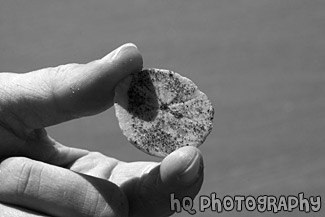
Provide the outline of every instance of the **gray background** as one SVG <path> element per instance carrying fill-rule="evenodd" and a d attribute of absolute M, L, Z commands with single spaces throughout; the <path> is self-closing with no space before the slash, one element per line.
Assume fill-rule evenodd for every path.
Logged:
<path fill-rule="evenodd" d="M 8 1 L 0 0 L 0 71 L 25 72 L 31 70 L 73 62 L 85 63 L 103 56 L 123 43 L 132 42 L 138 46 L 144 57 L 144 66 L 170 69 L 190 78 L 209 96 L 215 107 L 215 118 L 214 129 L 201 149 L 205 158 L 205 181 L 200 195 L 209 194 L 215 192 L 221 197 L 225 195 L 296 195 L 303 191 L 306 197 L 320 195 L 325 200 L 325 62 L 325 0 L 189 0 L 136 0 L 132 1 L 120 0 L 96 0 L 92 1 L 80 0 L 12 0 Z M 149 156 L 129 145 L 119 129 L 113 109 L 99 115 L 69 122 L 48 128 L 52 136 L 66 145 L 100 151 L 107 155 L 127 161 L 140 160 L 160 160 Z M 196 216 L 275 216 L 271 213 L 245 212 L 238 213 L 234 211 L 220 214 L 206 211 Z M 323 206 L 321 213 L 280 212 L 277 216 L 320 216 L 325 213 Z M 185 211 L 175 216 L 190 216 Z"/>

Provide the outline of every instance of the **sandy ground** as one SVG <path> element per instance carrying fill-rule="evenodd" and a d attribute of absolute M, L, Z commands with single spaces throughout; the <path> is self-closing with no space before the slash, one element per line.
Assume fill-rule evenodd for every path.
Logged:
<path fill-rule="evenodd" d="M 136 43 L 143 54 L 145 67 L 168 68 L 191 78 L 209 97 L 216 108 L 214 130 L 201 148 L 205 159 L 205 183 L 199 195 L 208 195 L 215 192 L 221 197 L 225 195 L 255 195 L 296 195 L 303 191 L 306 197 L 319 195 L 325 200 L 325 52 L 325 2 L 320 0 L 239 0 L 225 1 L 206 0 L 198 1 L 191 0 L 161 1 L 137 0 L 133 1 L 119 0 L 107 1 L 103 0 L 91 1 L 82 0 L 50 1 L 38 1 L 0 0 L 0 71 L 11 71 L 20 72 L 72 62 L 84 63 L 99 58 L 123 43 L 130 42 Z M 48 129 L 52 136 L 67 145 L 99 151 L 126 161 L 141 160 L 160 160 L 149 156 L 129 145 L 119 129 L 113 109 L 99 115 L 69 122 Z M 220 214 L 210 211 L 198 212 L 197 216 L 275 216 L 272 212 L 224 212 Z M 280 212 L 276 216 L 324 216 L 325 207 L 319 213 Z M 185 211 L 174 216 L 190 216 Z"/>

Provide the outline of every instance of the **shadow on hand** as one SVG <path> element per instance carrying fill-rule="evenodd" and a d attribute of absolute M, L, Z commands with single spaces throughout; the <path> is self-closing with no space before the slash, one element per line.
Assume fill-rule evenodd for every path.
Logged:
<path fill-rule="evenodd" d="M 91 204 L 88 206 L 92 207 L 95 205 L 99 212 L 103 214 L 104 213 L 108 213 L 104 216 L 129 216 L 128 213 L 129 208 L 128 205 L 128 201 L 124 194 L 118 186 L 111 182 L 104 179 L 98 178 L 91 176 L 83 174 L 78 173 L 80 176 L 87 180 L 87 182 L 93 186 L 104 200 L 106 200 L 101 205 L 100 200 L 95 200 L 94 202 L 98 204 Z"/>
<path fill-rule="evenodd" d="M 122 190 L 126 195 L 128 199 L 129 207 L 129 217 L 133 216 L 150 217 L 154 216 L 157 217 L 163 217 L 172 215 L 176 211 L 171 209 L 171 194 L 174 194 L 175 198 L 181 199 L 185 197 L 191 197 L 193 201 L 195 197 L 198 193 L 201 188 L 203 181 L 203 174 L 202 178 L 192 185 L 188 186 L 182 184 L 178 184 L 174 179 L 171 183 L 163 183 L 163 182 L 160 176 L 160 165 L 158 165 L 149 172 L 145 174 L 140 177 L 136 177 L 125 182 L 120 186 Z"/>

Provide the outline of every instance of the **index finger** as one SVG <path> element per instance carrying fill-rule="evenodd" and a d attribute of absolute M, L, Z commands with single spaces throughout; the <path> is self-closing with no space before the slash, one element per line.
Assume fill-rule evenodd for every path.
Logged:
<path fill-rule="evenodd" d="M 136 46 L 132 44 L 125 44 L 101 59 L 85 64 L 69 64 L 52 68 L 47 68 L 23 74 L 5 73 L 0 73 L 0 82 L 1 86 L 0 91 L 1 97 L 0 102 L 2 110 L 2 123 L 6 124 L 15 131 L 21 132 L 21 126 L 26 131 L 45 127 L 56 124 L 79 117 L 91 115 L 98 113 L 112 106 L 113 102 L 115 85 L 122 79 L 131 73 L 142 69 L 142 58 Z"/>

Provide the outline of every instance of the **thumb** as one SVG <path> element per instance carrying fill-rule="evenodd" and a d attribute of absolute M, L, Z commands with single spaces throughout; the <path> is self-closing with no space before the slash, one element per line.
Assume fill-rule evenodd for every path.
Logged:
<path fill-rule="evenodd" d="M 175 151 L 170 154 L 165 158 L 163 160 L 160 166 L 160 175 L 161 181 L 164 186 L 168 186 L 172 188 L 177 187 L 191 186 L 201 179 L 203 175 L 203 158 L 201 152 L 197 148 L 190 146 L 185 146 Z"/>
<path fill-rule="evenodd" d="M 135 188 L 131 190 L 127 187 L 127 184 L 122 185 L 129 199 L 130 216 L 169 216 L 179 209 L 172 209 L 172 201 L 178 199 L 178 201 L 182 201 L 182 199 L 186 197 L 193 201 L 194 198 L 198 193 L 201 188 L 203 181 L 203 158 L 201 153 L 197 148 L 190 146 L 180 148 L 170 154 L 161 162 L 160 166 L 155 166 L 149 173 L 145 173 L 138 181 Z M 181 207 L 190 214 L 195 214 L 196 211 L 193 208 L 193 203 L 191 203 L 186 205 L 186 207 Z M 181 202 L 180 206 L 184 205 Z"/>
<path fill-rule="evenodd" d="M 47 68 L 23 74 L 5 73 L 0 73 L 0 102 L 2 114 L 0 118 L 1 123 L 6 125 L 17 133 L 25 135 L 34 129 L 42 128 L 76 118 L 98 113 L 112 106 L 114 95 L 114 88 L 119 81 L 131 73 L 142 69 L 142 58 L 136 46 L 132 44 L 125 44 L 115 50 L 101 59 L 85 64 L 69 64 L 51 68 Z"/>

